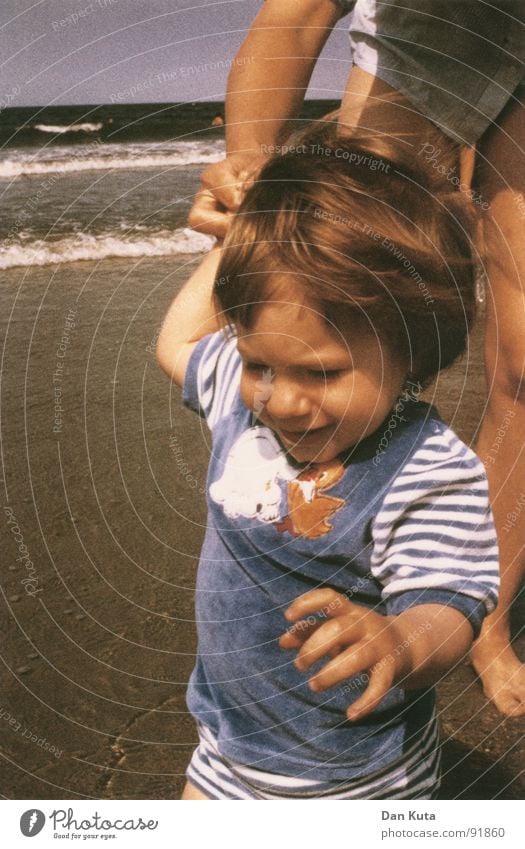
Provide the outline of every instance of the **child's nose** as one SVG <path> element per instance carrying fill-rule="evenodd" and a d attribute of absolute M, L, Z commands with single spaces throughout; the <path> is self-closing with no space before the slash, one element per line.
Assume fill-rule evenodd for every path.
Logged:
<path fill-rule="evenodd" d="M 275 376 L 272 382 L 268 400 L 265 405 L 267 413 L 274 418 L 283 419 L 292 419 L 310 414 L 311 405 L 308 397 L 299 383 L 284 376 Z"/>

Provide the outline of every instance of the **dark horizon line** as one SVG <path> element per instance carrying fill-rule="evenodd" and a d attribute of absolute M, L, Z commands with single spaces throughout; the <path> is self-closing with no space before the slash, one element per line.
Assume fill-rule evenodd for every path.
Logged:
<path fill-rule="evenodd" d="M 199 101 L 188 101 L 156 101 L 134 102 L 136 101 L 113 103 L 74 103 L 13 105 L 4 107 L 3 112 L 7 112 L 17 109 L 69 108 L 74 106 L 82 109 L 104 107 L 137 106 L 172 106 L 195 105 L 211 105 L 216 106 L 225 105 L 225 100 Z M 340 98 L 305 98 L 304 102 L 339 102 Z"/>

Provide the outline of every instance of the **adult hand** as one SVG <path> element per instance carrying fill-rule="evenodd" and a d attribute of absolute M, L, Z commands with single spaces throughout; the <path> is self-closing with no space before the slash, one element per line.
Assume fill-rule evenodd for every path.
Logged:
<path fill-rule="evenodd" d="M 201 186 L 188 217 L 188 225 L 197 231 L 221 238 L 225 236 L 232 217 L 238 209 L 244 195 L 268 157 L 254 152 L 232 154 L 225 159 L 209 166 L 201 175 Z"/>

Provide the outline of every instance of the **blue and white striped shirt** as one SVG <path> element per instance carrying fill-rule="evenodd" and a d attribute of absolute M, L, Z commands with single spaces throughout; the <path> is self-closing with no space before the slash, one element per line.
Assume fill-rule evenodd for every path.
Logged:
<path fill-rule="evenodd" d="M 354 448 L 342 463 L 337 457 L 320 478 L 313 463 L 308 468 L 292 462 L 272 431 L 254 421 L 239 394 L 241 364 L 234 339 L 217 333 L 200 340 L 190 360 L 184 386 L 184 402 L 206 419 L 214 437 L 208 477 L 209 518 L 197 578 L 196 609 L 200 648 L 188 691 L 188 705 L 195 718 L 212 730 L 223 756 L 252 769 L 319 782 L 346 781 L 402 764 L 406 753 L 421 739 L 433 716 L 433 690 L 408 691 L 394 687 L 371 715 L 353 724 L 346 719 L 345 710 L 364 690 L 363 675 L 321 693 L 311 692 L 306 681 L 327 659 L 304 675 L 293 666 L 293 657 L 277 645 L 287 626 L 282 613 L 294 598 L 310 589 L 329 586 L 357 603 L 391 616 L 419 603 L 450 605 L 466 615 L 477 635 L 485 614 L 494 608 L 497 598 L 498 572 L 497 547 L 484 469 L 477 456 L 442 422 L 434 408 L 407 396 L 394 426 L 391 419 Z"/>

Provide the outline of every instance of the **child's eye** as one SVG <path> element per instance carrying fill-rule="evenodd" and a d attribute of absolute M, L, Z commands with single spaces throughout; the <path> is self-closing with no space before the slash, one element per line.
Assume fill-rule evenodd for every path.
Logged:
<path fill-rule="evenodd" d="M 258 373 L 264 370 L 266 367 L 264 364 L 256 362 L 244 361 L 243 365 L 246 370 L 253 373 Z"/>
<path fill-rule="evenodd" d="M 341 375 L 342 371 L 341 369 L 333 370 L 308 370 L 309 376 L 315 379 L 322 381 L 327 381 L 335 379 Z"/>

